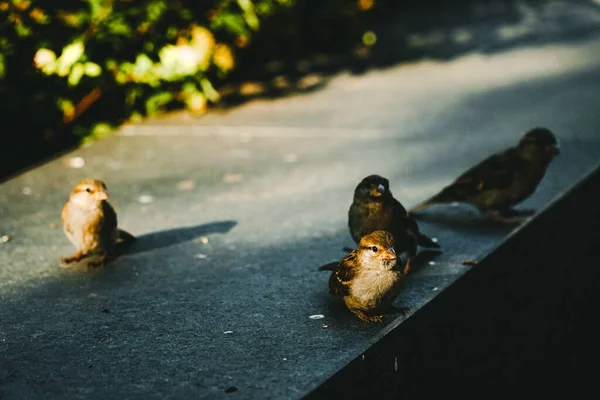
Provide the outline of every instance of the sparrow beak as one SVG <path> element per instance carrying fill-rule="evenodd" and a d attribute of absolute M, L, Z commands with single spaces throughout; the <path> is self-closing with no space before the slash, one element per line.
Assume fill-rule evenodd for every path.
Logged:
<path fill-rule="evenodd" d="M 380 183 L 377 187 L 373 187 L 370 192 L 371 196 L 376 197 L 380 197 L 385 191 L 385 187 L 381 184 Z"/>
<path fill-rule="evenodd" d="M 391 247 L 385 251 L 382 255 L 383 258 L 389 260 L 395 260 L 397 257 L 394 248 Z"/>
<path fill-rule="evenodd" d="M 560 149 L 556 146 L 552 146 L 551 149 L 551 154 L 554 156 L 556 156 L 560 154 Z"/>
<path fill-rule="evenodd" d="M 109 198 L 109 194 L 107 192 L 103 191 L 101 192 L 99 192 L 95 193 L 94 197 L 99 201 L 107 200 Z"/>

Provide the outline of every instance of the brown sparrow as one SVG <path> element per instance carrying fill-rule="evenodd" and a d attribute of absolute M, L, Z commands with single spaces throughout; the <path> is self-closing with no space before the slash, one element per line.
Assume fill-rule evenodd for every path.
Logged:
<path fill-rule="evenodd" d="M 71 192 L 69 198 L 62 207 L 61 219 L 65 234 L 78 251 L 71 256 L 61 258 L 61 262 L 66 265 L 78 262 L 89 256 L 100 256 L 99 261 L 89 263 L 90 266 L 96 266 L 103 265 L 113 254 L 118 241 L 129 242 L 135 239 L 132 235 L 124 231 L 117 229 L 117 216 L 115 210 L 107 201 L 109 197 L 105 183 L 99 180 L 85 179 L 78 183 Z"/>
<path fill-rule="evenodd" d="M 345 304 L 359 319 L 369 322 L 381 322 L 383 314 L 395 311 L 404 313 L 408 312 L 408 308 L 399 308 L 393 307 L 393 302 L 399 293 L 404 277 L 403 273 L 395 268 L 397 264 L 397 256 L 394 247 L 394 238 L 389 232 L 378 230 L 362 237 L 357 248 L 345 256 L 332 271 L 328 283 L 330 294 L 338 296 L 342 296 Z"/>
<path fill-rule="evenodd" d="M 451 183 L 434 196 L 412 208 L 409 213 L 417 212 L 433 204 L 459 202 L 473 205 L 483 214 L 497 221 L 510 222 L 509 218 L 517 216 L 525 216 L 534 214 L 535 210 L 515 210 L 511 208 L 523 201 L 533 193 L 543 178 L 550 163 L 559 153 L 559 146 L 555 135 L 548 129 L 539 127 L 526 132 L 521 138 L 517 145 L 492 155 L 477 164 L 462 174 Z"/>
<path fill-rule="evenodd" d="M 348 224 L 351 235 L 355 243 L 359 243 L 363 236 L 377 230 L 384 230 L 391 233 L 394 237 L 395 245 L 395 250 L 398 255 L 406 253 L 407 259 L 404 269 L 404 275 L 408 274 L 411 264 L 411 259 L 416 255 L 418 246 L 438 249 L 440 246 L 425 234 L 421 233 L 415 220 L 407 214 L 406 210 L 400 202 L 394 198 L 389 188 L 389 180 L 379 175 L 371 175 L 364 178 L 355 189 L 353 200 L 348 212 Z"/>

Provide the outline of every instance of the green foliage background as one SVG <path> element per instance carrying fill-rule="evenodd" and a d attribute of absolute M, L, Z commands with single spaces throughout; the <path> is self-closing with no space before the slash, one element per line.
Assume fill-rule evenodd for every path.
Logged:
<path fill-rule="evenodd" d="M 270 59 L 294 60 L 316 52 L 345 51 L 360 43 L 370 23 L 368 17 L 374 9 L 384 14 L 386 4 L 395 2 L 378 0 L 332 0 L 326 1 L 292 0 L 68 0 L 59 3 L 49 0 L 0 0 L 0 109 L 5 137 L 11 137 L 19 143 L 12 148 L 4 146 L 0 155 L 0 171 L 3 175 L 27 162 L 31 162 L 84 140 L 92 140 L 109 134 L 114 126 L 176 108 L 186 108 L 199 113 L 220 101 L 219 85 L 233 76 L 244 80 L 244 71 L 260 68 Z"/>

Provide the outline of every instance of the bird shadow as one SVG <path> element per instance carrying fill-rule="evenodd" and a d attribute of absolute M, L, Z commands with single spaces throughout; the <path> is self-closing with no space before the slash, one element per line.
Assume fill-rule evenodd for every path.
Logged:
<path fill-rule="evenodd" d="M 137 237 L 136 240 L 120 252 L 120 255 L 129 255 L 141 253 L 172 246 L 181 243 L 190 241 L 202 236 L 218 233 L 228 233 L 238 222 L 231 220 L 226 220 L 194 226 L 183 227 L 149 233 Z"/>
<path fill-rule="evenodd" d="M 446 207 L 438 207 L 438 210 L 429 210 L 416 212 L 411 214 L 415 220 L 422 222 L 442 225 L 466 232 L 468 231 L 482 233 L 489 233 L 506 234 L 526 222 L 526 218 L 515 218 L 509 221 L 497 221 L 472 212 L 464 212 L 467 210 L 456 210 L 457 206 L 450 209 Z"/>

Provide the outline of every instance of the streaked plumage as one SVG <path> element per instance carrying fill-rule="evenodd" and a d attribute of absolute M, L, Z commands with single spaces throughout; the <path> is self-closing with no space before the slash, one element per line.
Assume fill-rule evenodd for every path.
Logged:
<path fill-rule="evenodd" d="M 376 231 L 364 236 L 361 240 L 357 248 L 346 255 L 331 272 L 328 284 L 330 293 L 333 295 L 342 297 L 348 309 L 356 315 L 361 320 L 371 322 L 381 322 L 383 314 L 394 311 L 407 312 L 408 308 L 393 308 L 393 302 L 399 293 L 404 276 L 402 272 L 397 269 L 397 257 L 394 248 L 394 238 L 389 232 L 381 231 Z"/>
<path fill-rule="evenodd" d="M 371 175 L 364 178 L 357 186 L 354 192 L 353 201 L 348 212 L 348 224 L 351 235 L 355 243 L 359 243 L 363 236 L 377 230 L 385 230 L 394 236 L 396 254 L 407 253 L 407 260 L 404 270 L 405 275 L 409 273 L 411 260 L 417 253 L 418 246 L 438 249 L 439 245 L 426 235 L 420 232 L 417 222 L 407 214 L 406 210 L 400 202 L 394 198 L 389 188 L 389 180 L 379 175 Z"/>
<path fill-rule="evenodd" d="M 120 236 L 123 241 L 131 241 L 135 238 L 127 232 L 118 230 L 117 225 L 117 216 L 115 210 L 107 201 L 109 197 L 105 183 L 99 180 L 85 179 L 76 185 L 62 208 L 61 215 L 61 220 L 65 234 L 77 250 L 72 256 L 60 258 L 63 265 L 78 262 L 87 257 L 95 255 L 100 257 L 100 262 L 91 264 L 95 266 L 102 262 L 114 252 L 116 244 Z"/>
<path fill-rule="evenodd" d="M 532 195 L 543 178 L 550 163 L 559 152 L 558 142 L 554 134 L 548 129 L 537 127 L 524 134 L 517 145 L 490 156 L 466 171 L 438 193 L 427 200 L 417 205 L 410 210 L 411 214 L 434 204 L 459 202 L 473 205 L 483 214 L 490 216 L 498 220 L 506 220 L 511 217 L 521 215 L 531 215 L 535 211 L 518 211 L 511 208 Z"/>

